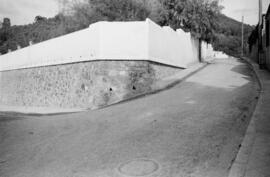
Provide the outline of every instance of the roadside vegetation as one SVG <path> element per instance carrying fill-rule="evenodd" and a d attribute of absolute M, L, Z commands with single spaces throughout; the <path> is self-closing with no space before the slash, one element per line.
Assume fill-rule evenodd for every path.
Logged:
<path fill-rule="evenodd" d="M 52 18 L 48 18 L 40 16 L 36 16 L 33 23 L 31 24 L 16 26 L 17 25 L 4 27 L 0 31 L 0 53 L 4 54 L 8 52 L 8 50 L 15 50 L 19 47 L 25 47 L 29 45 L 29 41 L 36 43 L 60 36 L 66 34 L 88 27 L 89 25 L 98 21 L 130 21 L 145 20 L 147 17 L 151 19 L 161 26 L 168 25 L 175 29 L 181 28 L 185 31 L 191 32 L 193 36 L 212 44 L 216 50 L 224 51 L 225 53 L 236 56 L 240 54 L 241 48 L 241 23 L 226 16 L 221 13 L 222 8 L 219 4 L 219 0 L 84 0 L 82 1 L 74 1 L 68 4 L 66 9 Z M 245 24 L 245 41 L 247 41 L 249 35 L 253 29 L 253 27 Z"/>

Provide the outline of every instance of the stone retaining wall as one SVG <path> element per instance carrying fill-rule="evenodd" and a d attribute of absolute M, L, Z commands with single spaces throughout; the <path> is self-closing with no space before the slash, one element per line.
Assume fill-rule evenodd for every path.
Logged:
<path fill-rule="evenodd" d="M 147 61 L 110 61 L 93 61 L 51 66 L 40 67 L 7 71 L 0 72 L 0 104 L 10 106 L 36 106 L 49 107 L 72 108 L 92 108 L 90 109 L 101 107 L 134 97 L 151 91 L 151 87 L 157 80 L 168 76 L 180 71 L 181 69 L 167 66 Z"/>

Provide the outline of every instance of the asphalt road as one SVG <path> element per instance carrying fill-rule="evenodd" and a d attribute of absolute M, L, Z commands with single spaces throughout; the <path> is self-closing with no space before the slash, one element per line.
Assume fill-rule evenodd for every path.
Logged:
<path fill-rule="evenodd" d="M 172 88 L 161 92 L 98 110 L 80 113 L 49 116 L 31 116 L 1 113 L 0 120 L 0 177 L 117 177 L 130 176 L 189 177 L 222 177 L 226 176 L 236 155 L 242 140 L 257 98 L 259 89 L 256 80 L 248 66 L 239 60 L 231 59 L 216 60 L 211 64 L 186 80 Z"/>

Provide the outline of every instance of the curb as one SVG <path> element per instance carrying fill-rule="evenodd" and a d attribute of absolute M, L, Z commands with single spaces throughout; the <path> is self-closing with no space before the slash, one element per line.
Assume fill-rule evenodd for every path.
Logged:
<path fill-rule="evenodd" d="M 229 172 L 229 176 L 227 177 L 244 177 L 246 174 L 246 170 L 253 147 L 255 140 L 256 131 L 255 126 L 255 117 L 256 113 L 258 110 L 258 106 L 261 101 L 261 93 L 262 93 L 264 89 L 263 84 L 259 76 L 258 70 L 258 66 L 248 58 L 240 58 L 244 61 L 245 61 L 254 72 L 260 88 L 260 92 L 258 97 L 258 101 L 255 108 L 253 113 L 252 114 L 250 121 L 240 148 L 238 152 L 235 160 L 233 163 Z"/>
<path fill-rule="evenodd" d="M 39 108 L 33 107 L 8 107 L 4 108 L 0 106 L 0 115 L 11 115 L 16 117 L 21 116 L 27 115 L 28 116 L 42 116 L 59 115 L 68 114 L 82 112 L 87 110 L 85 109 L 60 109 L 62 108 L 56 109 L 52 109 L 44 107 Z M 36 111 L 33 111 L 34 110 Z"/>
<path fill-rule="evenodd" d="M 171 76 L 168 77 L 163 79 L 157 84 L 152 88 L 153 90 L 152 92 L 148 92 L 150 93 L 148 94 L 160 92 L 161 91 L 166 90 L 173 87 L 181 82 L 185 80 L 196 73 L 200 71 L 210 64 L 211 63 L 199 63 L 201 64 L 196 67 L 191 69 L 187 69 L 179 73 L 182 75 L 180 77 L 178 74 Z M 186 73 L 182 73 L 185 72 L 186 70 Z"/>
<path fill-rule="evenodd" d="M 152 90 L 146 93 L 143 93 L 133 97 L 114 103 L 111 104 L 100 108 L 92 109 L 87 109 L 90 110 L 105 109 L 105 108 L 116 105 L 121 104 L 126 102 L 144 97 L 150 95 L 158 93 L 171 88 L 185 80 L 196 73 L 203 69 L 211 63 L 208 62 L 202 62 L 204 63 L 200 63 L 189 68 L 179 72 L 179 73 L 172 76 L 170 76 L 159 81 L 153 86 L 152 85 Z M 182 76 L 179 76 L 180 75 Z"/>

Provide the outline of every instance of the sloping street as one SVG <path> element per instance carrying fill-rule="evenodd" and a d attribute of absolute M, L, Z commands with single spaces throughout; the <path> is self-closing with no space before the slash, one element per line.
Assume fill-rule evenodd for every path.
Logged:
<path fill-rule="evenodd" d="M 7 177 L 110 177 L 133 176 L 170 177 L 223 177 L 228 175 L 231 166 L 236 156 L 258 98 L 259 88 L 257 81 L 252 71 L 247 64 L 240 60 L 233 58 L 215 60 L 202 70 L 170 89 L 98 110 L 79 113 L 47 116 L 31 116 L 8 113 L 1 113 L 0 118 L 0 176 Z"/>

